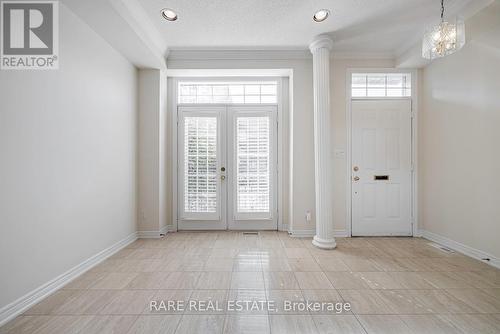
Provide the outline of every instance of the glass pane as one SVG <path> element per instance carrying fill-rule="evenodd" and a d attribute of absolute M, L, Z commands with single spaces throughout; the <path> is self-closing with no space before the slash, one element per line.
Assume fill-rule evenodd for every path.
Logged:
<path fill-rule="evenodd" d="M 244 95 L 244 86 L 242 85 L 230 85 L 229 88 L 229 95 Z"/>
<path fill-rule="evenodd" d="M 208 95 L 212 95 L 212 86 L 205 85 L 201 85 L 197 87 L 197 95 L 202 95 L 206 96 Z"/>
<path fill-rule="evenodd" d="M 262 95 L 261 98 L 261 103 L 277 103 L 277 97 L 272 95 Z"/>
<path fill-rule="evenodd" d="M 270 95 L 276 95 L 277 93 L 277 86 L 275 85 L 262 85 L 261 88 L 261 94 Z"/>
<path fill-rule="evenodd" d="M 230 103 L 236 103 L 234 104 L 241 103 L 241 104 L 245 103 L 245 100 L 243 94 L 242 96 L 230 96 L 229 99 Z"/>
<path fill-rule="evenodd" d="M 214 95 L 213 98 L 213 103 L 228 103 L 230 101 L 228 96 L 227 95 L 219 96 Z"/>
<path fill-rule="evenodd" d="M 261 93 L 260 90 L 260 85 L 256 84 L 252 84 L 254 85 L 245 85 L 245 95 L 258 95 Z"/>
<path fill-rule="evenodd" d="M 357 88 L 366 87 L 367 79 L 366 75 L 363 75 L 353 74 L 352 79 L 352 86 L 353 88 Z"/>
<path fill-rule="evenodd" d="M 212 101 L 212 96 L 210 95 L 206 96 L 202 96 L 198 95 L 196 99 L 196 103 L 212 103 L 213 99 Z"/>
<path fill-rule="evenodd" d="M 186 85 L 182 86 L 181 87 L 180 94 L 185 96 L 190 95 L 196 95 L 196 86 Z"/>
<path fill-rule="evenodd" d="M 228 95 L 228 86 L 222 85 L 224 86 L 215 85 L 217 86 L 213 86 L 213 95 L 226 96 Z"/>
<path fill-rule="evenodd" d="M 261 103 L 260 100 L 260 96 L 258 95 L 254 96 L 245 96 L 245 103 Z"/>
<path fill-rule="evenodd" d="M 368 97 L 385 97 L 385 88 L 368 88 Z"/>
<path fill-rule="evenodd" d="M 374 87 L 380 88 L 384 88 L 385 86 L 385 75 L 369 75 L 368 78 L 367 83 L 368 87 L 371 87 L 376 88 Z"/>
<path fill-rule="evenodd" d="M 403 87 L 403 76 L 400 74 L 388 74 L 387 77 L 387 87 L 390 88 L 398 88 Z"/>
<path fill-rule="evenodd" d="M 387 91 L 387 96 L 390 97 L 400 97 L 404 96 L 403 93 L 403 88 L 388 88 Z"/>
<path fill-rule="evenodd" d="M 196 103 L 196 97 L 194 96 L 181 96 L 179 99 L 179 103 Z"/>
<path fill-rule="evenodd" d="M 186 117 L 184 124 L 184 212 L 199 213 L 215 213 L 217 210 L 217 124 L 217 117 Z"/>
<path fill-rule="evenodd" d="M 236 189 L 237 203 L 237 211 L 240 213 L 270 212 L 270 166 L 269 162 L 270 154 L 270 122 L 268 117 L 253 117 L 238 117 L 236 125 L 236 157 L 237 179 Z"/>
<path fill-rule="evenodd" d="M 352 91 L 352 97 L 366 97 L 366 89 L 364 88 L 358 89 L 360 88 L 353 88 Z"/>

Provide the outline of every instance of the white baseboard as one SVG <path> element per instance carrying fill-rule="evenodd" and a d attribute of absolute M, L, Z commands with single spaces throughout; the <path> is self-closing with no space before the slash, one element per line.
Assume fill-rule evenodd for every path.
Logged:
<path fill-rule="evenodd" d="M 125 238 L 91 257 L 57 277 L 43 285 L 39 287 L 0 309 L 0 326 L 1 326 L 22 313 L 26 310 L 65 285 L 80 275 L 103 261 L 128 245 L 137 240 L 137 233 L 135 232 Z"/>
<path fill-rule="evenodd" d="M 282 223 L 284 224 L 278 225 L 278 231 L 288 231 L 289 228 L 288 224 Z"/>
<path fill-rule="evenodd" d="M 166 232 L 163 228 L 162 230 L 154 231 L 138 231 L 137 234 L 139 239 L 150 239 L 161 238 L 161 234 L 165 234 Z"/>
<path fill-rule="evenodd" d="M 425 230 L 420 230 L 420 235 L 424 238 L 434 242 L 442 245 L 453 250 L 463 254 L 500 269 L 500 259 L 490 254 L 485 252 L 466 245 L 435 233 Z M 482 260 L 486 258 L 490 259 L 490 261 Z"/>
<path fill-rule="evenodd" d="M 334 230 L 334 237 L 339 237 L 337 238 L 346 237 L 350 237 L 347 230 Z"/>
<path fill-rule="evenodd" d="M 313 237 L 315 234 L 315 230 L 292 230 L 294 231 L 289 231 L 290 238 L 291 237 L 298 238 Z"/>
<path fill-rule="evenodd" d="M 176 232 L 176 230 L 174 226 L 175 225 L 167 225 L 166 228 L 167 226 L 167 231 L 170 232 Z"/>
<path fill-rule="evenodd" d="M 296 230 L 288 232 L 292 238 L 293 237 L 301 238 L 308 237 L 314 237 L 315 233 L 315 230 Z M 334 230 L 334 237 L 348 237 L 348 234 L 346 230 Z"/>

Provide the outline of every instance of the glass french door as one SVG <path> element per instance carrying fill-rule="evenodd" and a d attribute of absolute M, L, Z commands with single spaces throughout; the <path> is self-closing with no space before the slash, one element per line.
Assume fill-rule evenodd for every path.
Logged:
<path fill-rule="evenodd" d="M 237 230 L 277 230 L 276 181 L 277 164 L 276 153 L 276 114 L 277 106 L 233 106 L 196 105 L 196 106 L 178 106 L 178 129 L 179 209 L 179 230 L 190 230 L 228 229 Z"/>

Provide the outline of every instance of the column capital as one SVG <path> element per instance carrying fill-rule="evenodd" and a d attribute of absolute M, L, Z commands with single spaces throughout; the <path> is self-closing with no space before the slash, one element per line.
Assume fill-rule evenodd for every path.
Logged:
<path fill-rule="evenodd" d="M 325 34 L 321 34 L 321 35 L 316 36 L 309 46 L 310 52 L 314 54 L 318 49 L 325 48 L 329 50 L 333 49 L 333 41 L 330 36 Z"/>

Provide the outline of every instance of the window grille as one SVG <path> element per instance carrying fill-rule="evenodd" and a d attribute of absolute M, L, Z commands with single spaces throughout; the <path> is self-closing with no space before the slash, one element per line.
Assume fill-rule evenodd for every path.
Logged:
<path fill-rule="evenodd" d="M 277 103 L 277 82 L 273 81 L 248 81 L 244 82 L 179 82 L 178 91 L 178 103 L 183 104 L 210 104 L 214 103 L 229 104 L 273 104 Z"/>
<path fill-rule="evenodd" d="M 360 97 L 407 97 L 411 96 L 411 73 L 352 73 L 351 90 L 351 95 L 353 98 Z"/>

